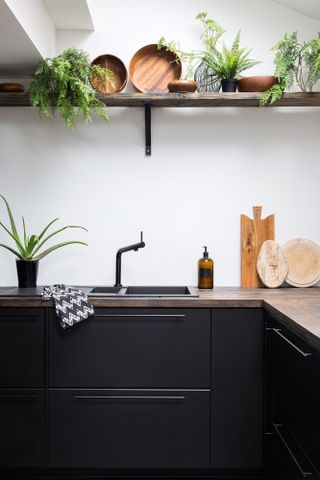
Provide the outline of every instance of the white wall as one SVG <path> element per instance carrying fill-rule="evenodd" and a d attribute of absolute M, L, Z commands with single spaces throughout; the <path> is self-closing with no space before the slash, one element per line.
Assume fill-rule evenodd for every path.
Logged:
<path fill-rule="evenodd" d="M 145 231 L 146 248 L 136 253 L 131 252 L 123 256 L 123 283 L 128 284 L 196 284 L 197 276 L 196 263 L 206 243 L 216 263 L 216 285 L 239 285 L 240 273 L 239 235 L 240 213 L 251 214 L 252 205 L 264 205 L 264 214 L 276 213 L 276 238 L 281 243 L 295 237 L 306 237 L 320 243 L 320 223 L 318 214 L 320 166 L 318 155 L 320 145 L 318 109 L 153 109 L 153 157 L 144 157 L 144 113 L 142 109 L 110 109 L 111 121 L 109 126 L 99 120 L 88 126 L 80 124 L 74 133 L 68 130 L 58 117 L 54 122 L 39 119 L 37 112 L 29 108 L 0 108 L 1 171 L 0 191 L 6 195 L 18 217 L 24 214 L 31 229 L 37 232 L 49 219 L 59 216 L 62 223 L 81 223 L 90 229 L 89 235 L 81 232 L 62 235 L 61 239 L 74 238 L 88 239 L 89 248 L 77 246 L 70 247 L 43 260 L 40 267 L 39 283 L 63 282 L 77 284 L 113 284 L 116 248 L 138 240 L 140 228 Z M 145 0 L 124 0 L 120 3 L 114 0 L 94 0 L 93 9 L 97 29 L 94 33 L 60 32 L 57 39 L 59 51 L 71 45 L 87 49 L 92 57 L 105 52 L 116 54 L 128 64 L 133 53 L 141 46 L 157 41 L 160 36 L 179 39 L 186 49 L 197 45 L 200 29 L 194 18 L 198 10 L 205 10 L 226 27 L 231 39 L 239 26 L 243 27 L 243 45 L 253 46 L 253 56 L 265 62 L 256 68 L 255 73 L 273 73 L 272 56 L 268 50 L 283 33 L 298 29 L 306 39 L 318 31 L 320 24 L 307 17 L 291 11 L 269 0 L 250 1 L 164 0 L 159 4 Z M 0 251 L 0 285 L 16 284 L 13 255 Z M 4 233 L 0 233 L 0 243 L 5 240 Z M 0 218 L 5 214 L 0 205 Z"/>

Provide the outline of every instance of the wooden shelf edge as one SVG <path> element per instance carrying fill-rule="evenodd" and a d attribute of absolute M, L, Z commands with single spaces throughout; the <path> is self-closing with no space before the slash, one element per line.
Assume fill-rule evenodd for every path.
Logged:
<path fill-rule="evenodd" d="M 146 103 L 156 107 L 188 108 L 197 107 L 207 107 L 211 108 L 220 107 L 258 107 L 261 94 L 257 93 L 238 93 L 207 93 L 185 94 L 154 94 L 132 93 L 102 94 L 98 96 L 108 107 L 143 107 Z M 286 93 L 281 100 L 273 105 L 275 107 L 320 107 L 320 92 L 308 93 L 298 92 Z M 0 92 L 0 107 L 21 107 L 30 106 L 29 98 L 27 93 L 8 93 Z"/>

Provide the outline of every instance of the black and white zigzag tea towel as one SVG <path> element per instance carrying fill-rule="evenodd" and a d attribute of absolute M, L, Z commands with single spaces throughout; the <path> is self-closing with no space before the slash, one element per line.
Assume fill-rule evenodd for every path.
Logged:
<path fill-rule="evenodd" d="M 65 329 L 69 328 L 88 318 L 94 314 L 94 308 L 89 302 L 87 295 L 82 291 L 73 287 L 68 286 L 61 284 L 57 284 L 50 286 L 45 286 L 41 294 L 41 300 L 49 300 L 53 299 L 55 306 L 55 310 L 57 315 L 60 320 L 60 325 Z"/>

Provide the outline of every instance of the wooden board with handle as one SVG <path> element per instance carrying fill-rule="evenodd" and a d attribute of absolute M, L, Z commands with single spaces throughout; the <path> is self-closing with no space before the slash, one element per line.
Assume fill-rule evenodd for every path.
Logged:
<path fill-rule="evenodd" d="M 274 214 L 270 215 L 264 219 L 261 218 L 262 210 L 262 206 L 253 206 L 253 214 L 254 218 L 252 219 L 245 215 L 241 214 L 241 287 L 246 288 L 255 288 L 263 286 L 258 274 L 256 265 L 259 252 L 262 245 L 266 240 L 274 240 L 275 233 L 274 232 L 275 228 L 274 227 L 275 221 Z"/>

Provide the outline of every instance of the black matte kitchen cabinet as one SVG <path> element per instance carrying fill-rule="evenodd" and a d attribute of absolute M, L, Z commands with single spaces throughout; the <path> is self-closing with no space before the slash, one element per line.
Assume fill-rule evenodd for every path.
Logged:
<path fill-rule="evenodd" d="M 214 468 L 242 468 L 261 469 L 263 465 L 263 409 L 264 369 L 264 329 L 263 312 L 259 309 L 234 309 L 225 308 L 213 310 L 212 317 L 212 398 L 211 421 L 211 463 Z"/>
<path fill-rule="evenodd" d="M 45 395 L 43 390 L 19 389 L 21 390 L 0 390 L 0 467 L 39 467 L 44 466 L 45 428 Z"/>
<path fill-rule="evenodd" d="M 272 462 L 273 478 L 281 480 L 310 477 L 318 478 L 320 468 L 320 444 L 319 440 L 320 430 L 320 357 L 319 352 L 313 349 L 305 340 L 278 321 L 268 316 L 266 323 L 266 332 L 268 360 L 267 368 L 268 372 L 268 395 L 269 403 L 268 407 L 267 428 L 272 435 L 273 443 Z"/>
<path fill-rule="evenodd" d="M 202 391 L 124 390 L 59 390 L 50 390 L 50 422 L 51 428 L 49 444 L 49 462 L 51 467 L 80 467 L 131 468 L 209 468 L 209 392 Z"/>
<path fill-rule="evenodd" d="M 15 308 L 0 308 L 0 467 L 40 467 L 44 465 L 45 438 L 45 380 L 44 376 L 45 354 L 45 326 L 44 313 L 42 309 L 27 308 L 23 309 Z"/>
<path fill-rule="evenodd" d="M 0 308 L 0 388 L 39 388 L 44 387 L 44 314 L 43 309 L 32 308 Z"/>
<path fill-rule="evenodd" d="M 116 308 L 114 309 L 96 309 L 96 315 L 66 332 L 60 327 L 53 311 L 49 320 L 49 386 L 53 388 L 202 388 L 210 388 L 210 309 L 136 309 Z"/>

